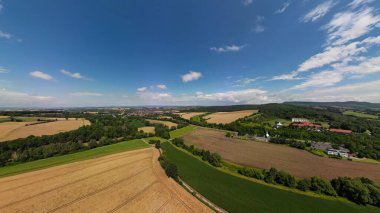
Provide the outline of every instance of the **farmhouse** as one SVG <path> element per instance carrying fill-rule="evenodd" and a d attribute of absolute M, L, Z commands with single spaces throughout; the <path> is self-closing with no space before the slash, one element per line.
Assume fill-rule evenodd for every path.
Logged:
<path fill-rule="evenodd" d="M 303 122 L 301 123 L 292 123 L 293 126 L 303 127 L 318 128 L 316 129 L 322 128 L 322 126 L 318 124 L 316 124 L 309 122 Z"/>
<path fill-rule="evenodd" d="M 298 123 L 309 122 L 309 120 L 305 118 L 292 118 L 292 123 Z"/>
<path fill-rule="evenodd" d="M 328 149 L 327 152 L 328 155 L 337 156 L 343 157 L 347 157 L 349 156 L 348 153 L 349 153 L 348 150 L 342 149 L 336 150 L 338 149 Z"/>
<path fill-rule="evenodd" d="M 329 129 L 330 132 L 341 133 L 347 134 L 351 134 L 353 132 L 350 130 L 336 129 Z"/>

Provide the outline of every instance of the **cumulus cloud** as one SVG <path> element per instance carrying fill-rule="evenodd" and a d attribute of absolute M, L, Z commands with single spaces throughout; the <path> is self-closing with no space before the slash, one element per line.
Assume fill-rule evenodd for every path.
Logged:
<path fill-rule="evenodd" d="M 253 31 L 257 33 L 261 33 L 261 32 L 265 31 L 265 27 L 262 25 L 262 21 L 263 22 L 265 18 L 262 16 L 256 16 L 255 25 L 253 29 Z"/>
<path fill-rule="evenodd" d="M 244 90 L 230 91 L 215 93 L 211 93 L 207 94 L 203 93 L 197 93 L 195 98 L 199 101 L 207 101 L 212 103 L 231 104 L 238 104 L 236 103 L 246 104 L 265 103 L 271 100 L 268 99 L 267 91 L 258 89 L 248 89 Z"/>
<path fill-rule="evenodd" d="M 210 50 L 213 51 L 221 53 L 226 52 L 238 52 L 243 49 L 246 45 L 237 45 L 231 44 L 233 45 L 229 45 L 222 47 L 211 47 Z"/>
<path fill-rule="evenodd" d="M 30 73 L 30 76 L 38 78 L 45 80 L 53 80 L 53 77 L 50 75 L 40 71 L 34 71 Z"/>
<path fill-rule="evenodd" d="M 166 90 L 167 88 L 167 86 L 163 84 L 159 84 L 158 86 L 157 84 L 157 88 L 161 89 L 162 90 Z"/>
<path fill-rule="evenodd" d="M 96 97 L 103 96 L 105 95 L 101 93 L 85 92 L 77 92 L 73 93 L 70 93 L 71 96 L 76 96 L 80 97 L 87 96 L 94 96 Z"/>
<path fill-rule="evenodd" d="M 242 3 L 246 6 L 247 6 L 253 3 L 253 0 L 242 0 Z"/>
<path fill-rule="evenodd" d="M 84 77 L 79 73 L 75 73 L 62 69 L 61 68 L 61 73 L 70 77 L 78 79 L 83 79 Z"/>
<path fill-rule="evenodd" d="M 4 89 L 0 89 L 0 106 L 4 107 L 27 106 L 43 106 L 47 103 L 51 102 L 53 100 L 57 98 L 50 96 L 48 96 L 34 95 L 22 92 L 15 91 L 11 91 L 3 88 Z"/>
<path fill-rule="evenodd" d="M 280 14 L 286 11 L 286 9 L 290 6 L 290 2 L 285 2 L 282 6 L 282 7 L 275 11 L 275 14 Z"/>
<path fill-rule="evenodd" d="M 141 87 L 136 90 L 139 92 L 143 92 L 147 91 L 147 87 Z"/>
<path fill-rule="evenodd" d="M 193 71 L 188 71 L 190 72 L 181 76 L 182 80 L 184 83 L 192 81 L 197 80 L 202 77 L 202 73 L 201 72 Z"/>
<path fill-rule="evenodd" d="M 315 8 L 310 11 L 304 16 L 301 19 L 302 22 L 314 22 L 326 15 L 330 10 L 332 8 L 337 4 L 332 0 L 328 0 L 320 4 Z"/>
<path fill-rule="evenodd" d="M 0 30 L 0 38 L 7 39 L 11 39 L 13 36 L 10 34 L 6 32 Z"/>

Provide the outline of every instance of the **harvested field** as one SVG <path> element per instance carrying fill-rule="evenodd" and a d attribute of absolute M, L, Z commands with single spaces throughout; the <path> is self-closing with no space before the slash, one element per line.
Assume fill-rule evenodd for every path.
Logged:
<path fill-rule="evenodd" d="M 223 132 L 202 128 L 198 129 L 184 136 L 185 142 L 210 151 L 219 153 L 225 160 L 241 165 L 266 169 L 273 167 L 277 169 L 286 171 L 299 178 L 316 176 L 328 179 L 336 178 L 340 176 L 357 177 L 366 177 L 380 183 L 380 165 L 371 163 L 356 162 L 319 157 L 305 151 L 283 145 L 272 144 L 268 143 L 248 141 L 231 138 L 227 138 Z"/>
<path fill-rule="evenodd" d="M 168 121 L 155 120 L 149 119 L 145 119 L 151 123 L 157 124 L 161 124 L 166 126 L 170 128 L 174 126 L 175 127 L 179 126 L 178 125 L 178 124 Z"/>
<path fill-rule="evenodd" d="M 157 150 L 153 148 L 145 149 L 121 153 L 95 159 L 69 164 L 0 179 L 0 212 L 138 212 L 211 212 L 208 208 L 185 190 L 173 180 L 167 177 L 157 161 L 159 154 Z"/>
<path fill-rule="evenodd" d="M 180 113 L 180 116 L 185 119 L 190 120 L 191 118 L 192 117 L 201 115 L 207 113 L 205 112 L 190 112 L 186 113 Z"/>
<path fill-rule="evenodd" d="M 204 116 L 204 118 L 207 122 L 208 123 L 225 124 L 233 122 L 239 119 L 253 114 L 258 112 L 258 110 L 241 110 L 243 111 L 224 112 L 220 112 L 209 114 L 211 115 Z"/>
<path fill-rule="evenodd" d="M 142 131 L 146 133 L 153 133 L 154 135 L 155 131 L 155 127 L 147 126 L 146 127 L 142 127 L 138 128 L 138 131 Z"/>
<path fill-rule="evenodd" d="M 89 121 L 82 119 L 71 119 L 67 120 L 64 119 L 56 121 L 47 123 L 43 123 L 34 125 L 28 125 L 36 122 L 6 122 L 0 123 L 0 142 L 2 141 L 15 140 L 13 139 L 23 138 L 27 137 L 31 135 L 38 136 L 47 135 L 51 135 L 63 132 L 74 130 L 84 125 L 89 125 L 90 123 Z"/>

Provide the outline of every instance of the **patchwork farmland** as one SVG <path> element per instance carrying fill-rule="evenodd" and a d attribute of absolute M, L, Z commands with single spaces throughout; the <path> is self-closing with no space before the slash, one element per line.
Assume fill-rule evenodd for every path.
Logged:
<path fill-rule="evenodd" d="M 49 135 L 53 135 L 58 133 L 63 132 L 74 130 L 84 125 L 90 125 L 90 122 L 84 119 L 67 119 L 61 118 L 56 121 L 45 123 L 33 124 L 37 121 L 27 122 L 6 122 L 0 123 L 0 142 L 5 141 L 28 137 L 28 136 L 32 135 L 36 136 Z"/>
<path fill-rule="evenodd" d="M 173 180 L 168 178 L 157 161 L 159 154 L 157 150 L 153 148 L 144 149 L 126 152 L 51 168 L 0 179 L 0 212 L 106 212 L 211 212 L 206 206 L 195 198 Z"/>
<path fill-rule="evenodd" d="M 155 127 L 149 126 L 144 126 L 146 127 L 142 127 L 138 128 L 138 131 L 143 131 L 145 133 L 153 133 L 154 135 L 155 131 Z"/>
<path fill-rule="evenodd" d="M 157 120 L 147 119 L 147 121 L 149 121 L 151 123 L 157 124 L 161 124 L 166 126 L 170 128 L 173 127 L 177 127 L 178 125 L 178 124 L 168 121 Z"/>
<path fill-rule="evenodd" d="M 204 114 L 206 113 L 204 112 L 189 112 L 185 113 L 180 113 L 180 116 L 185 119 L 190 120 L 192 117 L 197 116 Z"/>
<path fill-rule="evenodd" d="M 241 118 L 243 118 L 247 116 L 249 116 L 258 112 L 258 110 L 241 110 L 243 111 L 224 112 L 219 112 L 213 113 L 203 117 L 207 122 L 207 123 L 220 124 L 225 124 L 233 122 Z"/>
<path fill-rule="evenodd" d="M 186 143 L 191 144 L 204 149 L 219 153 L 225 160 L 241 165 L 266 169 L 273 167 L 277 169 L 286 171 L 299 178 L 317 176 L 329 179 L 335 178 L 340 176 L 357 177 L 364 176 L 380 183 L 380 165 L 376 164 L 357 162 L 345 161 L 320 157 L 304 151 L 282 145 L 273 144 L 261 142 L 255 142 L 225 137 L 225 133 L 211 129 L 199 128 L 183 137 Z"/>

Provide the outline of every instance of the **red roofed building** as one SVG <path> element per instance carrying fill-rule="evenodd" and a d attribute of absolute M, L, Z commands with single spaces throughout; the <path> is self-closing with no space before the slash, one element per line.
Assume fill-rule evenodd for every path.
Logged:
<path fill-rule="evenodd" d="M 293 126 L 304 127 L 320 128 L 322 128 L 322 126 L 318 124 L 314 124 L 310 122 L 304 122 L 300 123 L 292 123 Z"/>
<path fill-rule="evenodd" d="M 329 129 L 330 132 L 343 133 L 347 134 L 351 134 L 353 132 L 350 130 L 336 129 Z"/>

